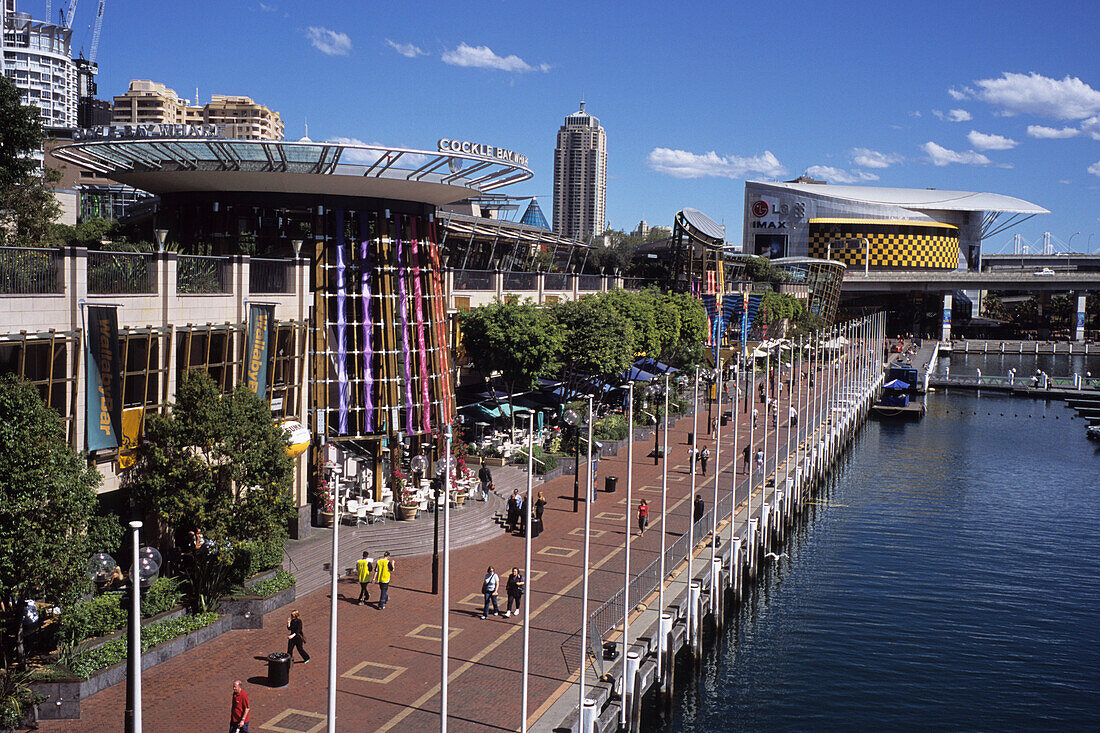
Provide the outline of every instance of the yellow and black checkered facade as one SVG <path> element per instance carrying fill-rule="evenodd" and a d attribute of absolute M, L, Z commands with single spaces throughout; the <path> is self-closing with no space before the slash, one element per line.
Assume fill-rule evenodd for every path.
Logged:
<path fill-rule="evenodd" d="M 809 219 L 809 256 L 843 262 L 852 269 L 863 268 L 867 258 L 870 269 L 957 270 L 959 258 L 959 231 L 957 226 L 933 222 L 919 221 L 829 218 L 831 219 Z"/>

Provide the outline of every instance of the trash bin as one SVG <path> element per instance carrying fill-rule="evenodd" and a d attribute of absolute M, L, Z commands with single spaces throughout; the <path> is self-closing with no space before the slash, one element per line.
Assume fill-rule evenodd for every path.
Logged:
<path fill-rule="evenodd" d="M 687 438 L 686 443 L 691 446 L 694 442 L 694 432 L 690 432 L 687 434 Z"/>
<path fill-rule="evenodd" d="M 271 687 L 282 687 L 289 685 L 289 677 L 292 660 L 288 654 L 280 652 L 268 654 L 268 682 Z"/>
<path fill-rule="evenodd" d="M 605 479 L 605 491 L 609 493 L 613 493 L 616 491 L 618 478 L 617 476 L 606 476 Z"/>

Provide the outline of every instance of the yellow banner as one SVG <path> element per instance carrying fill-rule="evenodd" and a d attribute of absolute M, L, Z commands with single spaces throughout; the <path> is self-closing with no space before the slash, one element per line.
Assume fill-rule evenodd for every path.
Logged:
<path fill-rule="evenodd" d="M 129 469 L 135 464 L 135 453 L 138 447 L 145 410 L 141 407 L 123 409 L 122 414 L 122 440 L 118 460 L 118 469 Z"/>

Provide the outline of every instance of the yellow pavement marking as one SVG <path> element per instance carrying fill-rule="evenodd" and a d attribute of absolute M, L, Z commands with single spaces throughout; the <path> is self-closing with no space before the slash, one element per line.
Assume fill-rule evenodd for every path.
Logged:
<path fill-rule="evenodd" d="M 391 665 L 376 662 L 364 661 L 354 667 L 341 675 L 341 677 L 382 684 L 387 684 L 392 681 L 408 669 L 407 667 Z M 390 671 L 379 678 L 361 674 L 359 673 L 368 667 L 373 668 L 377 668 L 379 672 Z"/>
<path fill-rule="evenodd" d="M 585 533 L 583 527 L 573 528 L 568 534 L 568 535 L 583 537 Z M 591 538 L 598 538 L 606 534 L 605 530 L 590 529 L 589 534 Z"/>
<path fill-rule="evenodd" d="M 548 546 L 538 550 L 537 554 L 565 558 L 570 558 L 577 554 L 580 551 L 577 549 L 565 548 L 554 546 Z"/>
<path fill-rule="evenodd" d="M 422 624 L 404 636 L 408 637 L 440 642 L 442 641 L 442 636 L 422 633 L 430 629 L 436 630 L 441 634 L 443 626 L 434 624 Z M 449 629 L 449 638 L 453 638 L 463 630 L 452 626 Z"/>
<path fill-rule="evenodd" d="M 261 730 L 273 731 L 277 733 L 315 733 L 323 728 L 327 721 L 327 716 L 311 712 L 288 708 L 264 724 L 260 726 Z M 276 724 L 283 722 L 290 717 L 304 717 L 319 720 L 316 724 L 309 728 L 300 728 L 302 727 L 288 728 L 282 727 Z M 302 721 L 303 724 L 308 721 Z"/>

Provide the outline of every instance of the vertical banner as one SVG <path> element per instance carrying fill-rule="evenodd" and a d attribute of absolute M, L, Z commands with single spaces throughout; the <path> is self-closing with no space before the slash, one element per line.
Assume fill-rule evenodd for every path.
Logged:
<path fill-rule="evenodd" d="M 410 435 L 414 433 L 414 412 L 415 404 L 413 400 L 411 363 L 412 359 L 409 332 L 409 322 L 408 301 L 406 285 L 406 269 L 407 261 L 404 254 L 403 229 L 402 215 L 395 215 L 396 236 L 397 274 L 399 317 L 399 325 L 401 336 L 402 375 L 404 383 L 404 402 L 406 411 L 405 432 Z"/>
<path fill-rule="evenodd" d="M 741 334 L 742 364 L 747 357 L 747 342 L 749 326 L 749 291 L 743 292 L 743 303 L 741 316 Z"/>
<path fill-rule="evenodd" d="M 350 386 L 347 369 L 347 285 L 346 281 L 347 271 L 345 251 L 346 246 L 344 210 L 335 210 L 336 267 L 336 347 L 335 362 L 338 391 L 338 417 L 337 434 L 342 435 L 348 434 L 348 418 L 350 391 Z"/>
<path fill-rule="evenodd" d="M 266 398 L 268 356 L 270 352 L 270 343 L 274 325 L 274 304 L 249 304 L 246 362 L 246 386 L 261 398 Z"/>
<path fill-rule="evenodd" d="M 87 449 L 91 451 L 118 447 L 122 431 L 122 392 L 117 314 L 116 306 L 99 306 L 89 305 L 87 309 L 86 408 L 86 427 Z"/>
<path fill-rule="evenodd" d="M 373 361 L 373 320 L 371 312 L 371 277 L 373 264 L 371 254 L 370 229 L 366 212 L 359 211 L 360 265 L 362 315 L 363 387 L 364 433 L 374 433 L 374 382 L 372 365 Z"/>
<path fill-rule="evenodd" d="M 118 459 L 118 468 L 123 469 L 131 468 L 135 462 L 135 456 L 139 443 L 144 415 L 144 407 L 134 407 L 122 410 L 122 442 Z"/>

